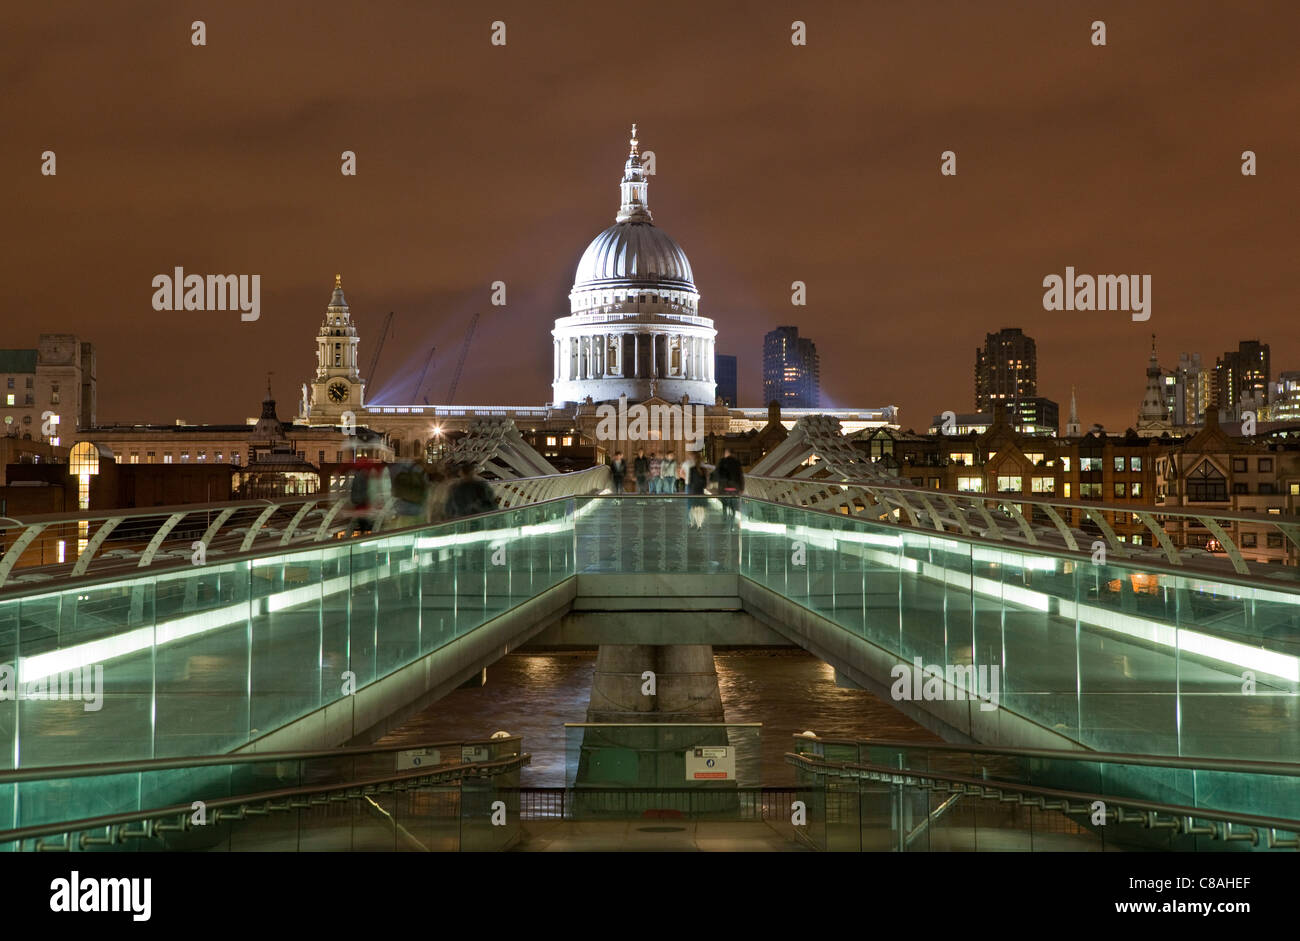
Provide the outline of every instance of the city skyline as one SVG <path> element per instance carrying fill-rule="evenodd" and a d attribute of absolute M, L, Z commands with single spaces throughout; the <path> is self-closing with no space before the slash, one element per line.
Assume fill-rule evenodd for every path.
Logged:
<path fill-rule="evenodd" d="M 12 226 L 28 234 L 11 253 L 10 303 L 26 313 L 2 345 L 33 348 L 40 332 L 72 332 L 97 346 L 102 421 L 226 421 L 252 413 L 270 370 L 281 401 L 290 402 L 312 367 L 310 342 L 333 273 L 344 273 L 368 365 L 384 316 L 396 310 L 395 325 L 369 394 L 376 400 L 409 404 L 430 344 L 437 345 L 430 401 L 440 401 L 471 315 L 481 314 L 457 401 L 536 405 L 549 399 L 545 337 L 566 304 L 576 253 L 607 221 L 610 189 L 631 121 L 657 156 L 655 213 L 691 256 L 720 351 L 738 356 L 740 404 L 758 406 L 762 334 L 782 323 L 797 323 L 822 351 L 823 401 L 829 408 L 898 404 L 902 427 L 923 428 L 934 413 L 969 408 L 969 349 L 988 331 L 1020 325 L 1040 346 L 1040 394 L 1064 403 L 1077 387 L 1081 422 L 1119 431 L 1135 423 L 1152 330 L 1168 364 L 1183 350 L 1213 358 L 1248 336 L 1272 344 L 1274 373 L 1300 367 L 1300 346 L 1288 330 L 1287 232 L 1297 197 L 1285 184 L 1296 150 L 1274 107 L 1294 90 L 1283 23 L 1300 15 L 1283 5 L 1255 8 L 1223 21 L 1209 7 L 1177 8 L 1178 34 L 1162 31 L 1168 12 L 1131 10 L 1111 19 L 1107 47 L 1087 43 L 1089 15 L 1078 3 L 1047 10 L 861 11 L 845 8 L 810 15 L 808 47 L 790 46 L 788 16 L 738 17 L 692 9 L 693 33 L 676 36 L 672 16 L 644 25 L 643 40 L 665 56 L 650 81 L 602 63 L 597 55 L 619 32 L 572 9 L 547 14 L 508 4 L 509 45 L 492 48 L 479 13 L 467 8 L 396 30 L 381 10 L 366 18 L 326 3 L 308 32 L 289 14 L 234 4 L 209 22 L 209 45 L 190 46 L 187 16 L 87 10 L 82 31 L 53 32 L 53 13 L 21 11 L 26 32 L 48 37 L 42 53 L 10 48 L 17 94 L 3 168 L 18 184 Z M 174 268 L 262 275 L 262 317 L 251 324 L 230 313 L 154 312 L 150 279 Z M 1046 312 L 1041 279 L 1065 268 L 1151 274 L 1154 316 L 1140 324 L 1117 312 Z M 380 67 L 387 56 L 410 60 L 434 31 L 468 35 L 421 80 Z M 140 89 L 113 68 L 125 49 L 173 81 Z M 1215 67 L 1176 88 L 1165 83 L 1173 64 L 1195 57 Z M 548 62 L 561 40 L 602 80 Z M 274 60 L 301 65 L 292 82 L 265 98 Z M 312 65 L 337 46 L 350 55 L 344 75 Z M 1029 67 L 1053 78 L 1050 92 L 1010 80 Z M 1029 60 L 1004 73 L 983 64 L 1015 50 Z M 1239 154 L 1249 148 L 1259 154 L 1259 176 L 1242 177 Z M 780 83 L 750 66 L 784 55 Z M 470 96 L 442 81 L 467 75 L 484 83 Z M 958 176 L 940 176 L 940 153 L 956 151 Z M 341 151 L 357 153 L 358 176 L 339 174 Z M 57 152 L 58 175 L 41 177 L 39 155 Z M 702 66 L 700 52 L 725 40 L 726 56 Z M 490 306 L 492 282 L 508 285 L 507 307 Z M 807 307 L 789 304 L 794 280 L 807 284 Z M 1197 128 L 1211 111 L 1219 131 L 1207 142 Z M 880 37 L 865 60 L 855 51 L 869 35 Z"/>

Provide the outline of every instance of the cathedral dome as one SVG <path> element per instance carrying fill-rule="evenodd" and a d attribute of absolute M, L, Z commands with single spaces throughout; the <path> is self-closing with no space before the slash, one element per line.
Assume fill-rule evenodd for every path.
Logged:
<path fill-rule="evenodd" d="M 630 286 L 694 291 L 693 273 L 685 252 L 672 238 L 649 222 L 629 222 L 617 223 L 599 234 L 589 245 L 579 261 L 573 287 L 573 291 L 594 290 Z"/>

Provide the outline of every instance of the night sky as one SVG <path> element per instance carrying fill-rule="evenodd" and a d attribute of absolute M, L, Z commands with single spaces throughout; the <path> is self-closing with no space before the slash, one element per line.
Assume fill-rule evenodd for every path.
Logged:
<path fill-rule="evenodd" d="M 1298 133 L 1300 3 L 1161 2 L 657 2 L 653 3 L 209 2 L 9 3 L 0 14 L 4 199 L 2 347 L 34 347 L 39 332 L 75 332 L 98 348 L 99 421 L 237 421 L 255 414 L 270 370 L 284 419 L 315 366 L 313 340 L 338 271 L 360 330 L 363 372 L 385 313 L 397 312 L 369 397 L 372 404 L 410 402 L 430 344 L 437 344 L 430 401 L 442 402 L 472 312 L 482 312 L 456 402 L 534 406 L 550 399 L 552 320 L 566 313 L 574 269 L 587 242 L 613 222 L 631 122 L 658 159 L 648 198 L 657 223 L 686 249 L 721 351 L 739 355 L 741 404 L 760 405 L 763 332 L 791 322 L 818 344 L 826 406 L 900 405 L 902 426 L 923 429 L 939 410 L 973 411 L 973 357 L 986 332 L 1017 325 L 1038 340 L 1040 392 L 1067 405 L 1077 385 L 1082 421 L 1117 431 L 1135 423 L 1153 330 L 1163 365 L 1196 350 L 1209 362 L 1244 338 L 1271 342 L 1273 370 L 1300 369 L 1295 281 L 1300 165 Z M 234 312 L 154 312 L 150 279 L 173 270 L 262 275 L 262 319 L 244 324 Z M 1151 274 L 1153 318 L 1140 324 L 1122 312 L 1045 312 L 1042 279 L 1069 266 L 1090 274 Z M 491 307 L 489 284 L 506 281 L 509 306 Z M 790 283 L 806 281 L 808 307 L 791 307 Z M 940 176 L 942 151 L 956 151 L 958 176 Z M 1258 177 L 1241 175 L 1241 151 L 1258 154 Z M 341 151 L 357 152 L 358 176 L 340 174 Z M 207 47 L 191 45 L 192 20 L 206 21 Z M 57 177 L 41 176 L 42 151 L 56 151 Z M 790 44 L 794 19 L 806 21 L 808 46 Z M 490 45 L 491 21 L 506 22 L 507 45 Z M 1107 46 L 1090 43 L 1094 19 L 1106 21 Z"/>

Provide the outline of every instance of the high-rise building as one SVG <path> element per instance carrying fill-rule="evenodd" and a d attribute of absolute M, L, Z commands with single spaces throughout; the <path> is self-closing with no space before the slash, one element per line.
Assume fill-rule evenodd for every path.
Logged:
<path fill-rule="evenodd" d="M 1274 385 L 1274 392 L 1271 410 L 1271 419 L 1277 421 L 1291 421 L 1300 420 L 1300 371 L 1284 371 L 1279 374 L 1278 379 Z"/>
<path fill-rule="evenodd" d="M 1213 396 L 1213 373 L 1204 367 L 1199 353 L 1181 353 L 1177 367 L 1171 373 L 1173 380 L 1173 392 L 1170 403 L 1172 423 L 1176 426 L 1199 426 L 1204 424 L 1206 410 L 1211 407 Z"/>
<path fill-rule="evenodd" d="M 1036 343 L 1018 328 L 1004 328 L 998 332 L 987 334 L 984 346 L 976 351 L 975 372 L 975 407 L 977 412 L 992 412 L 994 404 L 999 402 L 1010 403 L 1019 399 L 1037 397 Z"/>
<path fill-rule="evenodd" d="M 1270 373 L 1270 349 L 1268 344 L 1262 344 L 1257 340 L 1244 340 L 1239 342 L 1238 350 L 1226 352 L 1216 361 L 1215 404 L 1223 417 L 1230 421 L 1238 420 L 1244 406 L 1258 410 L 1266 406 L 1269 398 Z"/>
<path fill-rule="evenodd" d="M 738 372 L 737 356 L 715 353 L 715 363 L 716 395 L 726 405 L 730 407 L 738 406 L 737 396 L 738 382 L 737 378 Z"/>
<path fill-rule="evenodd" d="M 94 346 L 70 334 L 40 334 L 37 349 L 0 349 L 0 434 L 14 437 L 59 444 L 61 439 L 71 440 L 77 429 L 94 425 L 97 402 L 97 391 Z"/>
<path fill-rule="evenodd" d="M 764 356 L 763 391 L 765 404 L 775 401 L 788 408 L 816 408 L 820 406 L 820 391 L 819 358 L 813 341 L 798 336 L 798 328 L 794 326 L 782 326 L 764 335 Z"/>

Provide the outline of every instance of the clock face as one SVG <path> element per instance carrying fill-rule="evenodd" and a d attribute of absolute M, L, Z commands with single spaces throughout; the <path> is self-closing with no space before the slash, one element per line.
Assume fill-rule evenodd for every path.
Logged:
<path fill-rule="evenodd" d="M 331 400 L 336 403 L 341 403 L 346 400 L 348 392 L 347 386 L 342 383 L 335 383 L 328 388 L 328 395 Z"/>

